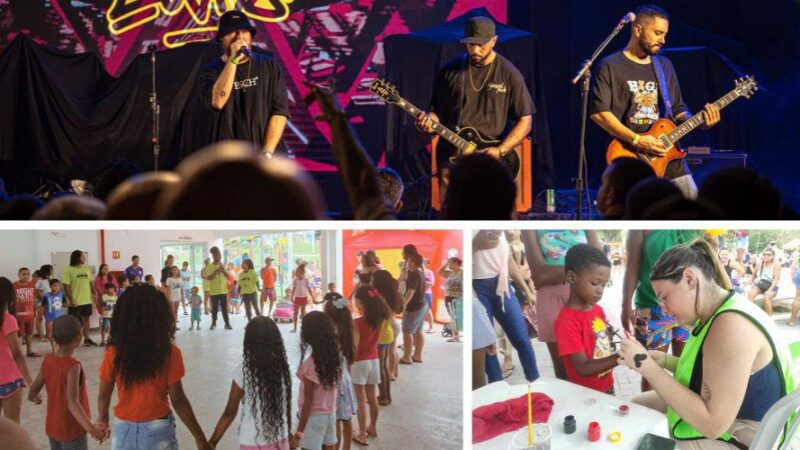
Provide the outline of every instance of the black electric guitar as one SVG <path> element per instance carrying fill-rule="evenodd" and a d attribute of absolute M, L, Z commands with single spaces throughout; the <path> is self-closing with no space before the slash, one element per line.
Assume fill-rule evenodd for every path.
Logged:
<path fill-rule="evenodd" d="M 449 162 L 453 162 L 461 157 L 482 149 L 499 145 L 503 141 L 497 140 L 487 140 L 475 129 L 471 127 L 463 127 L 455 133 L 442 124 L 434 122 L 432 126 L 435 133 L 448 142 L 455 148 Z M 377 79 L 371 83 L 369 90 L 387 103 L 396 105 L 415 117 L 424 112 L 400 96 L 394 86 L 382 79 Z M 507 168 L 515 179 L 518 175 L 520 170 L 520 146 L 518 145 L 499 158 Z"/>

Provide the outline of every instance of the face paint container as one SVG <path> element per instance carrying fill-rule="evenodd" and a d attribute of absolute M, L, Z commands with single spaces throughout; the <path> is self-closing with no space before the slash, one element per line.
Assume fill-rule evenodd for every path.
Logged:
<path fill-rule="evenodd" d="M 588 439 L 593 442 L 595 442 L 599 440 L 601 436 L 601 430 L 600 426 L 598 422 L 591 422 L 588 427 Z"/>
<path fill-rule="evenodd" d="M 575 433 L 576 429 L 576 421 L 574 416 L 573 415 L 569 415 L 565 417 L 564 422 L 564 433 L 567 434 L 571 434 Z"/>

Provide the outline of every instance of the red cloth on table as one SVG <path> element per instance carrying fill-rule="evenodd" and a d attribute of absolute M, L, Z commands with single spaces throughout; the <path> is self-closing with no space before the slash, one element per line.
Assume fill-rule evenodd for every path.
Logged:
<path fill-rule="evenodd" d="M 473 443 L 480 443 L 502 434 L 520 429 L 528 424 L 527 393 L 519 397 L 483 406 L 473 410 Z M 533 423 L 547 423 L 554 404 L 550 397 L 542 393 L 532 393 Z"/>

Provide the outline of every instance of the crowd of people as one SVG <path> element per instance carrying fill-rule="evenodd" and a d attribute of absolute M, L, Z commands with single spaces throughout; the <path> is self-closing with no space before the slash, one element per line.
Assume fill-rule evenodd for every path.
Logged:
<path fill-rule="evenodd" d="M 749 254 L 748 231 L 628 230 L 625 244 L 623 285 L 612 285 L 622 293 L 621 330 L 611 326 L 601 301 L 611 282 L 610 246 L 602 246 L 596 232 L 588 230 L 477 231 L 473 240 L 473 390 L 510 375 L 512 345 L 529 382 L 540 377 L 532 343 L 534 338 L 547 344 L 556 377 L 611 395 L 615 395 L 614 369 L 621 365 L 642 374 L 641 394 L 632 401 L 666 413 L 672 435 L 690 449 L 734 449 L 749 444 L 769 407 L 796 389 L 794 363 L 788 347 L 771 316 L 774 296 L 782 268 L 791 267 L 796 286 L 800 287 L 797 271 L 800 252 L 787 252 L 783 263 L 777 257 L 784 254 L 776 241 L 762 244 L 760 257 Z M 800 305 L 795 298 L 789 325 L 794 325 Z M 501 368 L 499 355 L 502 351 L 510 365 Z M 522 259 L 515 257 L 515 246 L 525 252 Z M 763 297 L 763 309 L 755 300 Z"/>
<path fill-rule="evenodd" d="M 796 220 L 799 214 L 784 203 L 781 193 L 769 180 L 750 169 L 742 168 L 723 169 L 709 174 L 703 181 L 697 194 L 688 196 L 671 181 L 657 177 L 651 166 L 635 158 L 621 158 L 612 162 L 603 173 L 596 199 L 597 209 L 605 220 L 701 220 L 705 219 L 720 220 L 742 219 L 747 220 Z"/>
<path fill-rule="evenodd" d="M 26 386 L 28 400 L 38 405 L 46 394 L 47 411 L 45 429 L 52 449 L 86 449 L 89 436 L 101 443 L 110 438 L 114 449 L 177 448 L 175 415 L 185 424 L 199 448 L 215 448 L 235 419 L 240 449 L 349 449 L 353 443 L 365 446 L 379 434 L 379 411 L 392 405 L 392 384 L 400 378 L 400 365 L 423 364 L 424 326 L 431 299 L 422 257 L 413 245 L 406 245 L 400 280 L 383 268 L 373 250 L 362 253 L 357 283 L 347 298 L 330 282 L 323 296 L 305 262 L 298 260 L 287 296 L 295 308 L 292 333 L 299 330 L 300 356 L 296 374 L 301 384 L 293 407 L 292 376 L 283 337 L 271 314 L 276 301 L 275 285 L 277 274 L 269 256 L 258 273 L 252 261 L 245 258 L 237 275 L 230 264 L 225 264 L 219 248 L 213 246 L 201 272 L 202 286 L 195 286 L 188 262 L 176 267 L 173 255 L 166 258 L 158 280 L 142 268 L 136 255 L 120 277 L 114 277 L 103 263 L 95 276 L 86 265 L 86 253 L 75 249 L 59 280 L 53 277 L 53 267 L 46 264 L 34 273 L 22 267 L 15 282 L 0 276 L 0 317 L 3 337 L 0 344 L 0 412 L 18 424 Z M 191 308 L 191 330 L 200 329 L 204 316 L 211 315 L 210 329 L 215 329 L 220 311 L 227 330 L 231 304 L 243 304 L 247 318 L 242 360 L 231 375 L 229 399 L 212 433 L 206 434 L 197 419 L 180 381 L 187 375 L 181 351 L 175 340 L 181 309 Z M 99 345 L 90 337 L 89 320 L 96 310 L 101 313 L 101 345 L 106 347 L 98 374 L 87 373 L 74 353 L 78 347 Z M 453 304 L 462 300 L 462 260 L 451 256 L 440 268 L 456 337 L 450 341 L 459 342 Z M 45 355 L 38 375 L 30 372 L 26 358 L 41 358 L 33 349 L 32 338 L 49 339 L 52 351 Z M 99 380 L 98 409 L 92 419 L 87 392 L 88 380 Z M 110 409 L 114 391 L 117 399 L 112 420 Z M 396 345 L 402 328 L 403 345 Z M 402 313 L 402 327 L 396 317 Z"/>

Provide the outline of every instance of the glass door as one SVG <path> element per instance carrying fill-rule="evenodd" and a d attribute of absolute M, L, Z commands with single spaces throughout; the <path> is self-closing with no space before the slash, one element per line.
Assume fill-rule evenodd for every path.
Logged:
<path fill-rule="evenodd" d="M 174 259 L 174 264 L 181 269 L 183 262 L 189 262 L 189 269 L 192 274 L 192 286 L 197 286 L 202 293 L 202 279 L 201 275 L 204 259 L 207 252 L 207 244 L 203 243 L 162 243 L 160 247 L 160 261 L 162 265 L 168 255 L 173 255 Z M 159 274 L 160 272 L 161 266 L 159 266 Z"/>

